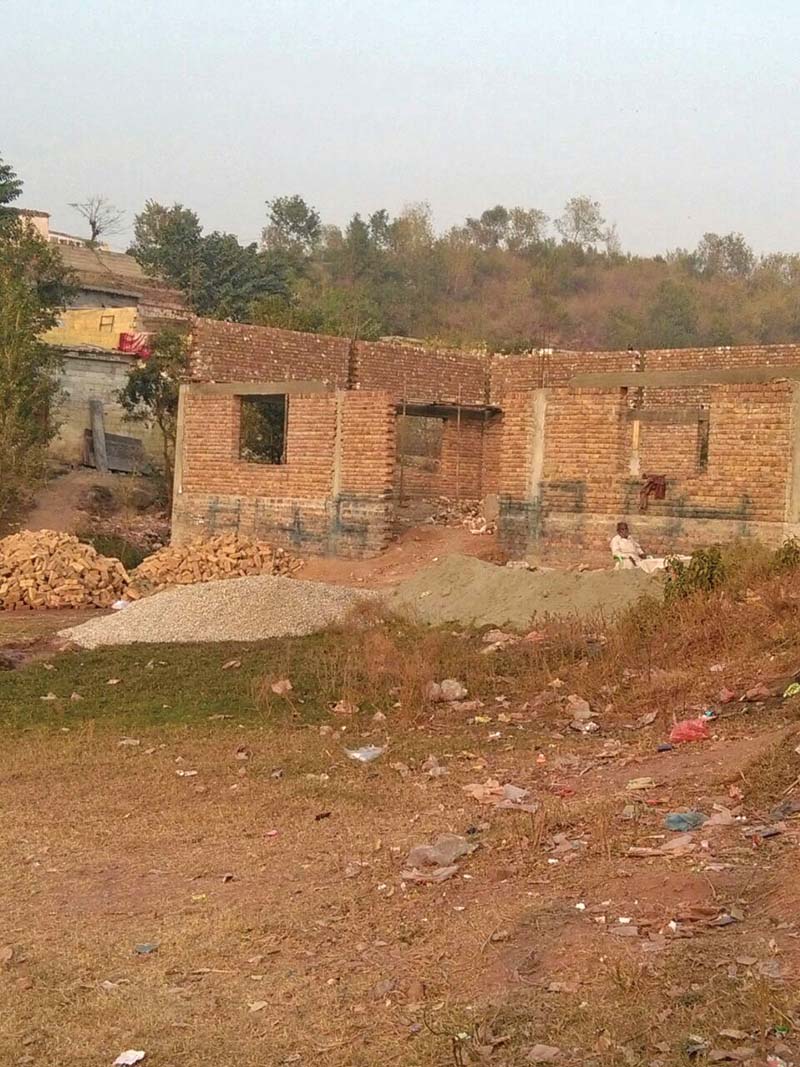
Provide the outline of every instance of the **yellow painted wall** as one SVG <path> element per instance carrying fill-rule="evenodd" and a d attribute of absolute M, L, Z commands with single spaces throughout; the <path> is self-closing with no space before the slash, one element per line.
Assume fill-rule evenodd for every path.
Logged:
<path fill-rule="evenodd" d="M 44 334 L 41 339 L 51 344 L 66 345 L 90 345 L 111 350 L 117 349 L 121 332 L 135 332 L 138 328 L 137 307 L 115 307 L 111 308 L 70 309 L 60 313 L 58 325 Z"/>

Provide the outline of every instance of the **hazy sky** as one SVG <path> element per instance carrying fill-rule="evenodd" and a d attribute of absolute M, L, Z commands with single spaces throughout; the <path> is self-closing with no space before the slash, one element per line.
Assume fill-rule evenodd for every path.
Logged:
<path fill-rule="evenodd" d="M 695 244 L 703 231 L 742 231 L 758 250 L 800 250 L 800 95 L 798 91 L 800 6 L 793 0 L 270 0 L 4 0 L 0 4 L 0 152 L 25 179 L 24 205 L 51 211 L 55 228 L 81 229 L 68 202 L 104 192 L 132 218 L 147 197 L 192 206 L 207 229 L 231 230 L 247 241 L 258 238 L 268 197 L 297 191 L 320 210 L 326 222 L 344 223 L 354 211 L 399 210 L 409 201 L 427 200 L 441 229 L 497 203 L 539 207 L 554 216 L 571 194 L 586 193 L 600 200 L 628 250 L 648 252 Z"/>

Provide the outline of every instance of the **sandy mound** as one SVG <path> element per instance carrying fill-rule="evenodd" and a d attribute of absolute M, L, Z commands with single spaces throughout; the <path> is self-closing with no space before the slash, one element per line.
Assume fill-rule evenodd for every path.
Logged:
<path fill-rule="evenodd" d="M 359 590 L 278 576 L 254 576 L 207 582 L 168 590 L 131 604 L 117 613 L 62 631 L 60 635 L 85 648 L 136 643 L 238 641 L 255 641 L 271 637 L 309 634 L 345 618 L 356 603 L 375 595 Z"/>
<path fill-rule="evenodd" d="M 535 616 L 586 616 L 601 610 L 609 617 L 631 604 L 646 592 L 660 596 L 661 580 L 636 571 L 594 571 L 581 573 L 557 571 L 535 572 L 497 566 L 464 555 L 451 555 L 427 567 L 399 585 L 387 600 L 392 609 L 421 621 L 437 624 L 451 622 L 480 626 L 489 625 L 525 628 Z"/>

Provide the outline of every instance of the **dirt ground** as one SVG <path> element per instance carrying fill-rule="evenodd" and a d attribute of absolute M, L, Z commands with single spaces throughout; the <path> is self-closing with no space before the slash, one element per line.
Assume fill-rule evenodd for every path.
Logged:
<path fill-rule="evenodd" d="M 500 561 L 501 557 L 494 534 L 472 534 L 464 528 L 442 526 L 431 524 L 415 527 L 406 531 L 380 556 L 356 560 L 314 557 L 305 561 L 301 577 L 311 580 L 373 588 L 394 585 L 415 575 L 420 569 L 449 555 L 459 554 L 489 561 Z"/>
<path fill-rule="evenodd" d="M 742 1062 L 765 1067 L 796 1061 L 798 938 L 796 864 L 800 825 L 796 816 L 770 817 L 774 804 L 795 794 L 800 705 L 781 698 L 786 672 L 796 668 L 796 590 L 730 609 L 725 623 L 711 610 L 695 622 L 700 640 L 638 649 L 622 634 L 623 658 L 576 657 L 574 641 L 546 654 L 521 645 L 487 656 L 478 637 L 377 629 L 245 646 L 161 646 L 65 653 L 0 677 L 0 725 L 4 740 L 1 810 L 0 1063 L 109 1065 L 123 1049 L 146 1050 L 145 1067 L 245 1067 L 278 1064 L 515 1067 L 537 1062 L 604 1067 Z M 674 715 L 690 712 L 724 685 L 740 695 L 756 679 L 769 684 L 770 697 L 725 707 L 706 742 L 658 753 Z M 451 832 L 478 846 L 442 884 L 411 885 L 402 878 L 410 848 Z M 540 807 L 534 812 L 500 810 L 467 796 L 462 786 L 491 779 L 527 788 Z M 463 710 L 430 704 L 419 694 L 426 677 L 457 671 L 481 705 Z M 692 834 L 677 852 L 636 854 L 680 839 L 664 827 L 665 813 L 689 808 L 730 816 Z M 566 725 L 565 708 L 573 685 L 590 700 L 602 729 L 583 737 Z M 389 744 L 386 753 L 364 766 L 347 757 L 347 748 Z M 289 694 L 275 696 L 270 685 L 286 676 L 294 683 Z"/>

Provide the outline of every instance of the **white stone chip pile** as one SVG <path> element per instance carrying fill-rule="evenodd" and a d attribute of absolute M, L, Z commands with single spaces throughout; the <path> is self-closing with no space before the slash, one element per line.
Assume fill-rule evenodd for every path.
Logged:
<path fill-rule="evenodd" d="M 208 582 L 167 590 L 131 604 L 116 613 L 61 631 L 60 635 L 87 649 L 108 645 L 125 645 L 135 643 L 174 643 L 233 641 L 257 641 L 265 638 L 309 634 L 345 619 L 356 603 L 376 597 L 368 591 L 278 576 L 254 576 Z"/>

